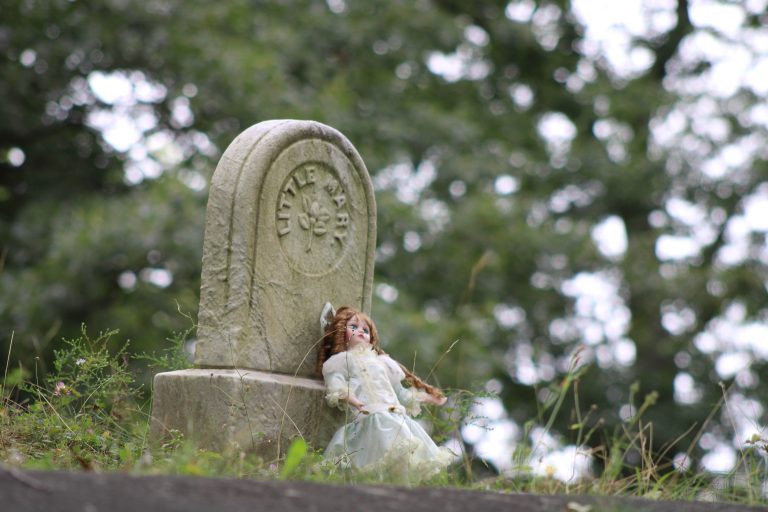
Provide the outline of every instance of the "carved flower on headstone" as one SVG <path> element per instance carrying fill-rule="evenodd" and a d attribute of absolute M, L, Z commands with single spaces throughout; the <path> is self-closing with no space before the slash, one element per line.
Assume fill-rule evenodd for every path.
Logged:
<path fill-rule="evenodd" d="M 330 215 L 327 209 L 321 207 L 317 200 L 311 200 L 306 196 L 302 196 L 303 209 L 303 213 L 299 214 L 298 219 L 299 224 L 304 231 L 309 231 L 309 237 L 306 252 L 311 252 L 312 241 L 315 236 L 323 236 L 327 231 L 326 223 L 330 219 Z"/>

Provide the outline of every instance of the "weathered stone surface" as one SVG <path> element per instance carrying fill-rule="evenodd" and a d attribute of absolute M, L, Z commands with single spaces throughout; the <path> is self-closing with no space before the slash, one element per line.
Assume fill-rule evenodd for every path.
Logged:
<path fill-rule="evenodd" d="M 318 340 L 318 315 L 325 301 L 370 309 L 376 227 L 373 189 L 363 161 L 348 140 L 333 128 L 311 121 L 282 120 L 259 123 L 240 134 L 224 153 L 212 180 L 206 220 L 196 362 L 201 367 L 254 369 L 293 375 L 312 375 Z"/>
<path fill-rule="evenodd" d="M 287 447 L 293 438 L 300 436 L 312 445 L 320 448 L 326 445 L 336 428 L 343 419 L 339 410 L 329 408 L 322 399 L 324 390 L 323 384 L 318 380 L 247 370 L 192 369 L 157 374 L 154 381 L 153 402 L 152 439 L 160 440 L 166 437 L 170 428 L 178 430 L 197 445 L 214 451 L 241 450 L 255 451 L 269 460 L 276 459 Z"/>

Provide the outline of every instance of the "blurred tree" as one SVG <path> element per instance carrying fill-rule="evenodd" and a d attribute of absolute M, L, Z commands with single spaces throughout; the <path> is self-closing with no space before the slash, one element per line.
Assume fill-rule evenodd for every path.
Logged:
<path fill-rule="evenodd" d="M 709 413 L 721 394 L 717 381 L 735 379 L 734 400 L 752 409 L 751 420 L 761 421 L 766 361 L 765 261 L 766 161 L 765 61 L 756 48 L 766 36 L 764 5 L 712 1 L 696 10 L 684 0 L 639 7 L 642 23 L 617 28 L 603 39 L 586 19 L 586 2 L 515 0 L 350 2 L 339 0 L 201 2 L 110 0 L 99 2 L 10 0 L 0 13 L 0 262 L 0 338 L 6 346 L 14 335 L 14 359 L 28 362 L 86 323 L 91 329 L 117 327 L 140 348 L 148 348 L 187 322 L 174 310 L 196 311 L 205 188 L 220 152 L 246 126 L 270 118 L 312 118 L 340 129 L 357 146 L 375 180 L 379 209 L 375 314 L 389 352 L 418 366 L 434 362 L 458 340 L 435 372 L 442 385 L 498 389 L 510 417 L 521 423 L 534 416 L 548 385 L 559 382 L 578 350 L 580 363 L 593 366 L 579 387 L 582 406 L 596 404 L 610 423 L 629 413 L 629 384 L 640 380 L 642 394 L 658 390 L 653 439 L 659 449 Z M 727 89 L 717 88 L 728 53 L 738 53 L 744 73 Z M 717 443 L 729 440 L 714 427 Z"/>
<path fill-rule="evenodd" d="M 0 110 L 0 322 L 5 355 L 12 335 L 15 357 L 30 368 L 33 355 L 46 361 L 56 340 L 76 335 L 82 322 L 94 331 L 116 326 L 140 347 L 156 344 L 188 322 L 176 312 L 177 306 L 188 313 L 196 310 L 204 191 L 183 185 L 196 161 L 184 139 L 190 133 L 175 121 L 166 87 L 146 78 L 159 64 L 154 54 L 165 29 L 151 29 L 158 19 L 152 9 L 118 2 L 89 6 L 73 2 L 13 2 L 6 3 L 0 15 L 0 93 L 4 97 Z M 141 168 L 158 178 L 161 167 L 169 172 L 155 180 L 142 180 Z M 124 77 L 94 89 L 110 75 Z M 163 135 L 171 133 L 174 143 L 163 142 Z M 178 157 L 167 152 L 182 152 Z"/>

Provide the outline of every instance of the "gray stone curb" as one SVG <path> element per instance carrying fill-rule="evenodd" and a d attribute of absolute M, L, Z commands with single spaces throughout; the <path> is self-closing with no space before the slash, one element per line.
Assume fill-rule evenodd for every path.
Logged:
<path fill-rule="evenodd" d="M 171 476 L 134 476 L 116 473 L 104 474 L 65 472 L 30 472 L 0 467 L 0 510 L 11 512 L 169 512 L 256 511 L 283 512 L 371 512 L 375 511 L 410 512 L 495 512 L 561 512 L 585 511 L 594 512 L 738 512 L 766 511 L 768 507 L 752 507 L 723 503 L 673 502 L 586 496 L 545 496 L 525 494 L 506 494 L 444 488 L 409 488 L 329 485 L 310 482 L 235 480 Z"/>

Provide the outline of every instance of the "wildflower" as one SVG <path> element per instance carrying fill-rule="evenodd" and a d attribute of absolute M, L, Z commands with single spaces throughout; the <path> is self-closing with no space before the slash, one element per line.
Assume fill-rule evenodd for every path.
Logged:
<path fill-rule="evenodd" d="M 86 359 L 84 358 L 78 358 L 75 362 L 75 364 L 79 366 L 86 362 Z"/>
<path fill-rule="evenodd" d="M 554 477 L 557 471 L 556 467 L 553 465 L 547 465 L 544 470 L 546 476 L 550 478 Z"/>
<path fill-rule="evenodd" d="M 55 396 L 58 396 L 66 394 L 70 394 L 70 390 L 67 387 L 64 382 L 60 381 L 58 382 L 57 382 L 54 388 L 53 393 Z"/>

